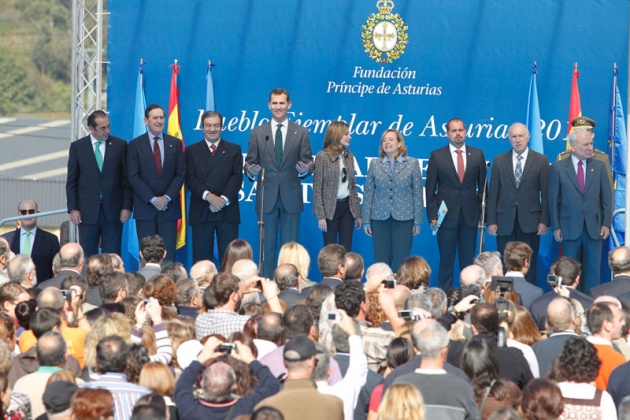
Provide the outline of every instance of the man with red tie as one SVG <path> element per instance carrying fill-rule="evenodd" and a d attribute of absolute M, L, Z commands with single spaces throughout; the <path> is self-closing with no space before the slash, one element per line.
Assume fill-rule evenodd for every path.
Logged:
<path fill-rule="evenodd" d="M 446 133 L 450 144 L 431 153 L 427 169 L 426 188 L 427 215 L 434 232 L 437 228 L 439 206 L 444 202 L 448 210 L 437 232 L 437 239 L 440 256 L 440 264 L 438 278 L 438 286 L 447 292 L 452 286 L 454 274 L 454 262 L 456 253 L 458 254 L 460 270 L 472 264 L 475 256 L 476 244 L 476 232 L 480 217 L 481 199 L 483 193 L 486 175 L 486 164 L 483 150 L 465 145 L 466 129 L 463 120 L 454 117 L 446 125 Z"/>
<path fill-rule="evenodd" d="M 175 256 L 177 233 L 177 222 L 182 216 L 181 210 L 180 193 L 185 177 L 185 161 L 182 143 L 179 139 L 162 132 L 165 122 L 165 111 L 160 105 L 152 104 L 146 108 L 144 121 L 149 131 L 134 139 L 129 143 L 128 162 L 128 179 L 133 191 L 134 217 L 136 221 L 138 240 L 150 235 L 159 234 L 164 240 L 167 253 L 164 261 L 173 261 Z"/>
<path fill-rule="evenodd" d="M 569 135 L 569 141 L 572 153 L 570 158 L 555 162 L 551 167 L 549 179 L 549 206 L 551 226 L 555 240 L 562 243 L 564 255 L 583 261 L 582 290 L 588 294 L 591 288 L 600 284 L 601 247 L 603 241 L 609 236 L 613 210 L 612 189 L 604 164 L 593 158 L 594 120 L 581 116 L 571 121 L 572 129 Z"/>

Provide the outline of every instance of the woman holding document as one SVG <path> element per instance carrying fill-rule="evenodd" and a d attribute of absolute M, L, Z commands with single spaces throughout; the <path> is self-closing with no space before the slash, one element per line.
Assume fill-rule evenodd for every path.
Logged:
<path fill-rule="evenodd" d="M 422 178 L 418 160 L 407 156 L 407 149 L 404 144 L 404 139 L 399 131 L 390 129 L 383 134 L 379 151 L 381 158 L 372 160 L 369 167 L 364 191 L 363 202 L 364 230 L 367 235 L 372 236 L 375 262 L 383 262 L 389 264 L 395 273 L 404 258 L 410 255 L 413 236 L 419 234 L 423 219 L 424 208 Z"/>

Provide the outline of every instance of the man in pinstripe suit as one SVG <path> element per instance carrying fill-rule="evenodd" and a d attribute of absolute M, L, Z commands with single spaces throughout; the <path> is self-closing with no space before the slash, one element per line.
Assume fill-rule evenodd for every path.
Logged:
<path fill-rule="evenodd" d="M 256 211 L 263 214 L 265 230 L 264 257 L 264 276 L 271 278 L 277 265 L 278 235 L 281 245 L 298 239 L 300 215 L 303 210 L 301 179 L 311 175 L 313 167 L 312 150 L 307 129 L 288 120 L 287 114 L 291 106 L 289 93 L 285 89 L 277 88 L 270 93 L 268 106 L 273 115 L 271 121 L 254 129 L 250 136 L 244 172 L 251 181 L 264 169 L 264 187 L 262 183 L 262 175 L 257 178 L 257 191 L 264 189 L 264 203 L 261 203 L 261 194 L 256 195 Z"/>

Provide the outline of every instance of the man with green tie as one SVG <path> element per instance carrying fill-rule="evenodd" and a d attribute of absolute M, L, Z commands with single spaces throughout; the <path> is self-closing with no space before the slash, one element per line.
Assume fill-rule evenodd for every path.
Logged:
<path fill-rule="evenodd" d="M 86 259 L 99 252 L 100 247 L 104 253 L 121 254 L 122 224 L 129 219 L 132 207 L 131 190 L 127 181 L 126 161 L 127 157 L 127 142 L 110 135 L 110 121 L 105 112 L 98 109 L 88 116 L 87 125 L 91 134 L 71 143 L 69 154 L 66 189 L 68 210 L 71 222 L 79 226 L 79 242 L 84 250 Z"/>
<path fill-rule="evenodd" d="M 37 218 L 28 218 L 20 220 L 20 226 L 15 230 L 2 235 L 9 244 L 12 251 L 16 254 L 21 254 L 30 256 L 35 265 L 37 275 L 40 280 L 45 280 L 53 277 L 52 266 L 53 257 L 58 253 L 60 248 L 58 238 L 53 234 L 37 227 Z M 29 199 L 25 199 L 18 204 L 18 214 L 20 216 L 39 213 L 37 202 Z"/>

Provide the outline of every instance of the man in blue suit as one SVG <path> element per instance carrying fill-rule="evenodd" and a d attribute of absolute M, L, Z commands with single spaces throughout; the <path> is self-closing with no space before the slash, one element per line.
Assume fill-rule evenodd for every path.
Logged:
<path fill-rule="evenodd" d="M 488 233 L 497 236 L 497 250 L 503 254 L 507 243 L 511 241 L 522 241 L 528 244 L 533 252 L 526 276 L 527 281 L 536 286 L 537 262 L 541 235 L 546 235 L 549 226 L 548 191 L 549 161 L 547 157 L 528 148 L 530 133 L 523 123 L 513 123 L 508 130 L 512 150 L 494 157 L 488 195 L 487 211 Z"/>
<path fill-rule="evenodd" d="M 110 121 L 104 111 L 98 110 L 88 116 L 87 123 L 91 134 L 72 143 L 69 152 L 66 188 L 67 206 L 71 221 L 79 227 L 79 241 L 86 258 L 99 253 L 99 247 L 106 253 L 121 254 L 122 224 L 129 219 L 132 207 L 131 189 L 127 181 L 127 142 L 110 135 Z"/>
<path fill-rule="evenodd" d="M 191 193 L 188 220 L 193 230 L 193 262 L 204 260 L 214 261 L 214 238 L 216 233 L 218 247 L 218 266 L 230 242 L 238 237 L 240 214 L 238 196 L 242 181 L 243 156 L 239 145 L 226 141 L 221 137 L 223 118 L 220 113 L 213 111 L 206 111 L 201 118 L 204 139 L 187 147 L 185 152 L 186 160 L 186 184 Z"/>
<path fill-rule="evenodd" d="M 167 253 L 164 261 L 173 261 L 175 256 L 177 231 L 177 222 L 182 216 L 181 210 L 180 193 L 185 177 L 185 159 L 181 140 L 162 132 L 165 121 L 165 111 L 160 105 L 152 104 L 146 108 L 144 121 L 148 128 L 148 132 L 134 139 L 129 143 L 128 162 L 128 178 L 133 191 L 134 218 L 136 219 L 137 232 L 139 243 L 144 237 L 157 234 L 164 239 Z"/>
<path fill-rule="evenodd" d="M 555 239 L 563 244 L 563 254 L 580 260 L 583 254 L 584 280 L 582 284 L 584 292 L 589 293 L 591 288 L 600 284 L 600 273 L 602 241 L 608 238 L 612 219 L 612 189 L 603 163 L 592 158 L 595 121 L 581 115 L 570 122 L 573 128 L 569 135 L 569 139 L 572 152 L 571 157 L 554 163 L 551 167 L 549 182 L 549 204 L 551 225 Z"/>
<path fill-rule="evenodd" d="M 270 93 L 268 106 L 272 114 L 272 121 L 254 129 L 250 136 L 245 166 L 245 174 L 252 181 L 258 174 L 256 202 L 256 211 L 263 214 L 264 226 L 264 276 L 271 278 L 277 265 L 278 236 L 281 246 L 286 243 L 298 240 L 300 215 L 303 210 L 303 197 L 301 181 L 313 172 L 312 149 L 307 129 L 288 120 L 287 115 L 291 105 L 289 93 L 285 89 L 277 88 Z M 264 185 L 260 173 L 264 168 Z M 264 187 L 264 194 L 260 193 Z"/>
<path fill-rule="evenodd" d="M 442 202 L 446 204 L 448 211 L 437 233 L 437 239 L 440 256 L 440 264 L 438 278 L 438 286 L 447 292 L 452 286 L 456 251 L 458 253 L 460 270 L 473 264 L 476 247 L 476 234 L 480 216 L 481 199 L 486 181 L 486 161 L 482 150 L 465 144 L 466 132 L 464 122 L 458 118 L 452 118 L 446 125 L 446 134 L 449 140 L 449 145 L 433 151 L 430 156 L 427 169 L 426 186 L 427 215 L 433 230 L 437 229 L 438 210 Z"/>

